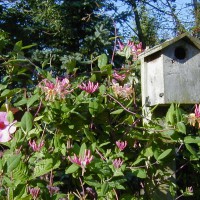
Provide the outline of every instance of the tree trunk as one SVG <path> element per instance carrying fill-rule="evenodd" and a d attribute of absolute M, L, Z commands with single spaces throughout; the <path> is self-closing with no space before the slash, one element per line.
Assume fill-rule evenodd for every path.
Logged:
<path fill-rule="evenodd" d="M 140 17 L 137 9 L 137 5 L 135 0 L 130 0 L 129 2 L 131 5 L 133 9 L 135 20 L 136 26 L 137 28 L 139 41 L 142 42 L 143 47 L 145 50 L 146 44 L 145 37 L 142 30 L 140 21 Z"/>

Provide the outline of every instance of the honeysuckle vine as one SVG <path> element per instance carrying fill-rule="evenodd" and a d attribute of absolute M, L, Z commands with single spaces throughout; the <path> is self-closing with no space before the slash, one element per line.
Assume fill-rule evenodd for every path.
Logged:
<path fill-rule="evenodd" d="M 141 43 L 130 41 L 122 43 L 115 36 L 115 47 L 112 55 L 107 52 L 97 56 L 91 55 L 91 61 L 83 62 L 75 62 L 75 58 L 70 57 L 62 66 L 62 71 L 56 73 L 51 62 L 51 71 L 44 67 L 39 68 L 35 64 L 31 65 L 35 67 L 34 77 L 30 78 L 35 83 L 25 88 L 11 88 L 12 78 L 6 83 L 6 77 L 0 85 L 0 99 L 1 103 L 0 122 L 0 195 L 2 199 L 9 200 L 12 196 L 14 200 L 28 199 L 51 199 L 55 200 L 68 199 L 97 199 L 101 200 L 108 199 L 156 199 L 157 193 L 163 184 L 169 189 L 170 195 L 174 198 L 190 195 L 194 193 L 198 195 L 197 189 L 199 184 L 198 179 L 191 184 L 186 180 L 175 183 L 169 181 L 175 174 L 182 178 L 186 176 L 198 176 L 197 166 L 199 159 L 199 127 L 200 107 L 197 103 L 191 115 L 183 111 L 179 105 L 172 104 L 164 117 L 156 119 L 149 119 L 142 111 L 143 106 L 138 96 L 140 85 L 138 68 L 139 64 L 137 57 L 143 51 Z M 177 169 L 169 174 L 169 163 L 175 159 L 177 160 Z M 16 72 L 24 66 L 17 60 L 14 66 Z M 115 63 L 116 54 L 122 57 Z M 20 82 L 20 76 L 15 73 L 15 78 Z M 19 54 L 22 55 L 22 47 L 18 46 L 20 50 Z M 14 77 L 14 75 L 7 74 L 7 77 Z M 189 174 L 187 169 L 192 169 Z M 149 123 L 144 123 L 144 119 Z"/>

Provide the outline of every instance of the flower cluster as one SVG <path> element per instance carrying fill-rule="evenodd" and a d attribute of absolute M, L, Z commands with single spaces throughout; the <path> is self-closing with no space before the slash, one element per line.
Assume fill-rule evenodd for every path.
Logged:
<path fill-rule="evenodd" d="M 198 127 L 200 128 L 200 105 L 197 105 L 196 103 L 194 113 L 189 114 L 188 121 L 190 125 L 195 126 L 196 122 L 198 123 Z"/>
<path fill-rule="evenodd" d="M 50 196 L 53 196 L 53 194 L 58 193 L 60 189 L 59 187 L 48 185 L 47 188 L 49 190 Z"/>
<path fill-rule="evenodd" d="M 113 162 L 113 166 L 117 169 L 118 169 L 122 166 L 123 162 L 123 159 L 122 161 L 119 157 L 119 159 L 115 159 Z"/>
<path fill-rule="evenodd" d="M 95 92 L 98 88 L 99 84 L 98 86 L 98 83 L 94 84 L 94 83 L 89 81 L 87 84 L 83 83 L 81 84 L 83 85 L 79 85 L 79 88 L 87 92 L 87 93 L 91 93 L 90 94 Z"/>
<path fill-rule="evenodd" d="M 29 192 L 32 197 L 34 200 L 37 199 L 40 193 L 40 188 L 37 187 L 33 188 L 29 187 Z"/>
<path fill-rule="evenodd" d="M 127 84 L 124 84 L 124 86 L 119 85 L 119 83 L 115 83 L 113 82 L 112 88 L 114 93 L 116 97 L 120 97 L 125 99 L 129 99 L 133 96 L 134 92 L 134 91 L 131 85 Z"/>
<path fill-rule="evenodd" d="M 68 156 L 68 158 L 71 162 L 76 164 L 80 166 L 81 166 L 82 170 L 83 168 L 82 175 L 83 175 L 85 171 L 85 167 L 93 160 L 93 156 L 91 154 L 90 150 L 85 150 L 84 155 L 82 156 L 77 156 L 75 153 L 73 157 Z"/>
<path fill-rule="evenodd" d="M 13 134 L 16 130 L 16 126 L 14 126 L 14 122 L 15 124 L 16 122 L 15 120 L 13 123 L 9 123 L 7 119 L 7 112 L 0 112 L 0 142 L 7 142 L 11 140 L 11 134 Z"/>
<path fill-rule="evenodd" d="M 60 99 L 64 99 L 66 95 L 72 92 L 73 90 L 74 89 L 69 89 L 71 86 L 68 79 L 66 78 L 65 78 L 61 80 L 57 77 L 55 83 L 52 82 L 46 79 L 42 80 L 38 85 L 45 94 L 46 98 L 44 99 L 47 101 L 54 101 L 56 98 L 57 97 Z"/>
<path fill-rule="evenodd" d="M 116 144 L 119 150 L 122 151 L 126 148 L 127 144 L 127 141 L 122 142 L 124 141 L 116 141 Z M 120 158 L 117 159 L 117 157 L 114 161 L 113 159 L 113 166 L 117 169 L 118 169 L 122 166 L 123 162 L 124 161 Z"/>
<path fill-rule="evenodd" d="M 126 76 L 125 74 L 119 74 L 115 71 L 114 70 L 113 77 L 113 78 L 117 80 L 118 81 L 125 81 L 123 80 L 127 77 Z"/>
<path fill-rule="evenodd" d="M 116 144 L 120 151 L 122 151 L 126 148 L 127 144 L 127 141 L 122 142 L 124 141 L 116 141 Z"/>
<path fill-rule="evenodd" d="M 129 40 L 128 41 L 126 45 L 125 45 L 120 41 L 118 41 L 119 49 L 121 51 L 123 51 L 126 46 L 130 48 L 131 50 L 132 56 L 133 54 L 133 59 L 136 60 L 138 59 L 138 55 L 144 51 L 143 46 L 142 48 L 142 43 L 140 42 L 139 44 L 135 44 L 135 43 Z"/>
<path fill-rule="evenodd" d="M 43 140 L 38 144 L 37 145 L 34 139 L 33 141 L 29 141 L 30 148 L 31 146 L 34 152 L 35 151 L 40 151 L 41 149 L 44 145 L 44 140 Z"/>

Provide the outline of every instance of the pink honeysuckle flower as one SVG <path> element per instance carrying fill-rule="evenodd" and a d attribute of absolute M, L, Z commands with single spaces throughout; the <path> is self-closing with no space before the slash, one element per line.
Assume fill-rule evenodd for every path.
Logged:
<path fill-rule="evenodd" d="M 119 81 L 123 81 L 126 77 L 126 75 L 124 74 L 119 74 L 115 71 L 114 70 L 113 77 L 114 78 Z"/>
<path fill-rule="evenodd" d="M 125 46 L 127 46 L 131 49 L 131 52 L 133 56 L 133 60 L 137 60 L 138 59 L 138 55 L 144 51 L 143 46 L 142 48 L 142 43 L 140 42 L 139 44 L 135 44 L 135 43 L 129 40 L 128 41 L 126 45 L 124 45 L 122 42 L 118 41 L 119 46 L 119 50 L 122 51 L 124 50 Z"/>
<path fill-rule="evenodd" d="M 118 40 L 119 47 L 120 51 L 123 51 L 124 47 L 125 47 L 123 43 L 122 42 Z"/>
<path fill-rule="evenodd" d="M 15 120 L 13 123 L 9 123 L 7 119 L 7 112 L 0 112 L 0 142 L 7 142 L 11 140 L 11 134 L 13 134 L 16 130 L 16 126 L 13 125 L 17 122 Z"/>
<path fill-rule="evenodd" d="M 120 151 L 123 151 L 127 145 L 127 141 L 122 142 L 124 141 L 116 141 L 116 144 Z"/>
<path fill-rule="evenodd" d="M 191 186 L 189 187 L 187 187 L 186 190 L 191 193 L 193 193 L 193 187 Z"/>
<path fill-rule="evenodd" d="M 90 150 L 85 150 L 84 155 L 82 156 L 78 156 L 75 154 L 74 153 L 74 157 L 72 157 L 68 156 L 68 158 L 71 162 L 76 164 L 82 167 L 83 168 L 87 167 L 85 166 L 92 162 L 93 156 L 91 154 Z"/>
<path fill-rule="evenodd" d="M 198 106 L 196 103 L 194 113 L 190 113 L 188 117 L 188 121 L 190 125 L 195 126 L 196 122 L 198 123 L 199 129 L 200 127 L 200 103 Z"/>
<path fill-rule="evenodd" d="M 64 99 L 66 95 L 72 92 L 73 90 L 74 89 L 69 89 L 71 86 L 68 79 L 66 78 L 65 78 L 61 80 L 57 77 L 55 83 L 52 82 L 47 79 L 42 80 L 38 85 L 45 94 L 46 97 L 45 100 L 53 101 L 57 98 L 56 97 L 60 99 Z"/>
<path fill-rule="evenodd" d="M 125 84 L 124 86 L 120 86 L 119 83 L 115 83 L 113 82 L 112 88 L 114 93 L 117 98 L 118 96 L 125 99 L 130 99 L 134 93 L 132 86 L 128 85 L 130 84 Z"/>
<path fill-rule="evenodd" d="M 197 105 L 195 105 L 195 109 L 194 114 L 195 112 L 195 117 L 198 118 L 200 117 L 200 105 L 195 104 Z"/>
<path fill-rule="evenodd" d="M 71 162 L 76 164 L 80 166 L 81 166 L 82 170 L 82 175 L 84 175 L 85 169 L 88 164 L 91 163 L 91 162 L 93 158 L 93 157 L 90 152 L 90 150 L 85 150 L 84 155 L 82 156 L 77 156 L 75 153 L 73 157 L 68 156 L 68 158 Z"/>
<path fill-rule="evenodd" d="M 29 144 L 31 148 L 32 146 L 33 151 L 40 151 L 43 146 L 44 146 L 44 140 L 43 140 L 37 145 L 34 139 L 32 142 L 30 139 Z"/>
<path fill-rule="evenodd" d="M 123 163 L 123 159 L 122 161 L 119 157 L 119 159 L 115 159 L 113 162 L 114 167 L 117 169 L 121 167 Z"/>
<path fill-rule="evenodd" d="M 56 80 L 56 85 L 55 83 L 57 94 L 59 97 L 59 98 L 64 99 L 66 95 L 72 92 L 73 90 L 74 89 L 68 90 L 71 85 L 69 84 L 69 80 L 66 78 L 65 78 L 61 80 L 60 81 L 57 77 Z"/>
<path fill-rule="evenodd" d="M 40 192 L 40 188 L 34 187 L 36 188 L 30 188 L 29 186 L 29 192 L 34 200 L 38 198 L 36 197 L 38 197 Z"/>
<path fill-rule="evenodd" d="M 89 81 L 87 84 L 83 83 L 81 83 L 83 84 L 78 86 L 78 87 L 83 90 L 87 92 L 88 93 L 93 93 L 97 90 L 99 85 L 97 84 L 99 83 L 94 84 L 94 83 Z"/>
<path fill-rule="evenodd" d="M 55 186 L 48 185 L 47 188 L 49 191 L 51 197 L 52 195 L 59 192 L 60 188 Z"/>
<path fill-rule="evenodd" d="M 189 113 L 188 120 L 189 124 L 193 126 L 195 126 L 196 120 L 195 113 L 191 113 L 190 115 Z"/>

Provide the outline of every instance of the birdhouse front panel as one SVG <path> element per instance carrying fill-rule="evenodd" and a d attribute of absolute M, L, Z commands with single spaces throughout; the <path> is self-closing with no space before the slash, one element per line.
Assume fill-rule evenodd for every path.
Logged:
<path fill-rule="evenodd" d="M 200 87 L 200 56 L 199 49 L 195 46 L 187 41 L 183 40 L 180 40 L 175 43 L 169 46 L 163 50 L 163 60 L 164 88 L 164 92 L 163 96 L 165 104 L 174 103 L 188 104 L 192 104 L 200 102 L 200 94 L 198 91 Z"/>
<path fill-rule="evenodd" d="M 162 98 L 162 95 L 164 91 L 164 82 L 163 75 L 164 77 L 163 70 L 163 55 L 160 53 L 162 52 L 158 52 L 153 55 L 149 56 L 144 59 L 144 63 L 142 66 L 141 72 L 142 74 L 142 96 L 146 98 L 143 98 L 143 104 L 145 104 L 148 106 L 156 105 L 157 104 L 164 103 L 164 98 Z"/>

